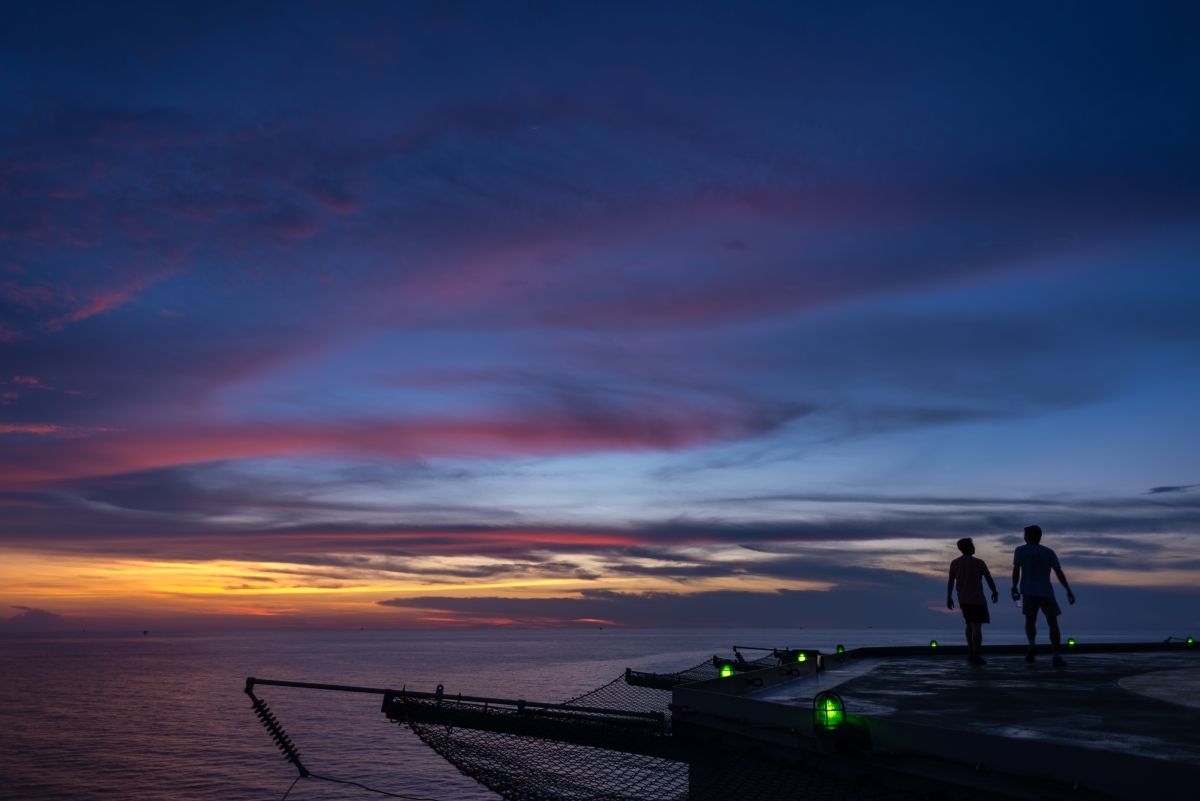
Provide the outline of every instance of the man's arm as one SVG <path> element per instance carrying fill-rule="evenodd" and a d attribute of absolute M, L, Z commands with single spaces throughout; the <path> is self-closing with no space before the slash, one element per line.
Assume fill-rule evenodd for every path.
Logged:
<path fill-rule="evenodd" d="M 992 599 L 993 604 L 998 602 L 998 592 L 997 587 L 990 573 L 991 572 L 984 564 L 984 576 L 991 591 Z"/>
<path fill-rule="evenodd" d="M 1074 604 L 1076 600 L 1075 596 L 1071 590 L 1064 573 L 1059 565 L 1055 564 L 1053 569 L 1059 581 L 1066 590 L 1069 604 Z"/>
<path fill-rule="evenodd" d="M 955 571 L 954 562 L 952 562 L 950 566 L 947 589 L 947 608 L 953 610 L 954 608 L 954 604 L 952 594 L 955 581 Z"/>
<path fill-rule="evenodd" d="M 1016 600 L 1020 598 L 1020 594 L 1018 590 L 1021 569 L 1019 564 L 1014 563 L 1012 574 L 1012 583 L 1011 594 L 1013 599 Z"/>

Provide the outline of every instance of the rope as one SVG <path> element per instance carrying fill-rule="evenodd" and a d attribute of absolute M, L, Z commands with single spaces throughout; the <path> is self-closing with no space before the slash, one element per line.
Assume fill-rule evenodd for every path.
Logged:
<path fill-rule="evenodd" d="M 334 783 L 357 787 L 363 790 L 385 796 L 395 798 L 406 799 L 410 801 L 440 801 L 435 799 L 391 792 L 371 787 L 355 781 L 339 779 L 310 773 L 305 776 L 297 775 L 280 800 L 285 801 L 301 778 L 309 778 Z"/>
<path fill-rule="evenodd" d="M 281 798 L 281 801 L 285 801 L 290 794 L 292 790 L 303 776 L 297 775 L 290 785 Z"/>
<path fill-rule="evenodd" d="M 405 799 L 409 799 L 409 801 L 437 801 L 436 799 L 432 799 L 386 791 L 370 787 L 361 783 L 354 781 L 337 779 L 335 778 L 312 774 L 312 778 L 334 783 L 344 784 L 357 787 L 367 791 L 389 797 Z"/>

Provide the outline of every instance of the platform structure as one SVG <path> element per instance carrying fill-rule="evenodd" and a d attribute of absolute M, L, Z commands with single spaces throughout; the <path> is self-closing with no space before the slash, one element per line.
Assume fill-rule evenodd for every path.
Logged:
<path fill-rule="evenodd" d="M 1183 642 L 1080 644 L 1064 649 L 1067 667 L 1052 667 L 1048 653 L 1039 653 L 1032 664 L 1025 662 L 1025 647 L 999 646 L 984 650 L 988 665 L 968 664 L 964 647 L 925 646 L 859 649 L 819 656 L 815 669 L 797 677 L 783 677 L 772 668 L 675 688 L 675 737 L 692 743 L 693 751 L 708 749 L 711 759 L 694 759 L 693 799 L 718 798 L 734 789 L 721 782 L 721 754 L 743 753 L 814 766 L 916 798 L 1028 798 L 1166 800 L 1200 798 L 1200 718 L 1195 714 L 1195 690 L 1200 684 L 1200 649 Z M 844 705 L 846 719 L 837 732 L 820 732 L 813 724 L 814 701 L 821 693 L 834 693 Z"/>
<path fill-rule="evenodd" d="M 964 647 L 924 644 L 907 647 L 821 650 L 736 647 L 732 653 L 671 674 L 629 671 L 608 684 L 567 702 L 541 702 L 415 691 L 248 678 L 246 688 L 265 727 L 303 776 L 308 775 L 293 744 L 253 690 L 261 685 L 377 694 L 386 717 L 407 727 L 463 772 L 513 801 L 771 801 L 821 799 L 896 801 L 903 799 L 1178 801 L 1200 798 L 1200 721 L 1195 706 L 1200 685 L 1200 648 L 1191 638 L 1160 643 L 1074 643 L 1064 651 L 1069 665 L 1054 668 L 1045 652 L 1028 664 L 1023 646 L 985 646 L 986 666 L 967 663 Z"/>

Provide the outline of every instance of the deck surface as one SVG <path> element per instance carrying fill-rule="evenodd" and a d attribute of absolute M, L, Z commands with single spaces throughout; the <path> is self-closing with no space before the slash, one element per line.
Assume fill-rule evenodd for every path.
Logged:
<path fill-rule="evenodd" d="M 949 655 L 850 660 L 811 679 L 791 683 L 756 696 L 762 700 L 808 707 L 816 692 L 836 687 L 850 713 L 886 717 L 949 728 L 960 728 L 1013 738 L 1054 741 L 1077 746 L 1118 751 L 1200 765 L 1200 728 L 1196 724 L 1195 706 L 1200 682 L 1200 653 L 1182 652 L 1145 654 L 1065 654 L 1069 664 L 1064 668 L 1052 668 L 1048 656 L 1040 655 L 1034 664 L 1027 664 L 1021 655 L 990 656 L 986 666 L 972 666 L 960 657 Z"/>

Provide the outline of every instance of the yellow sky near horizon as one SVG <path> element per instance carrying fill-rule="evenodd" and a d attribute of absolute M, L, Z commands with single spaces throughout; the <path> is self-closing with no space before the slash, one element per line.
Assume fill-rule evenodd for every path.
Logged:
<path fill-rule="evenodd" d="M 412 617 L 416 611 L 378 605 L 380 601 L 405 596 L 536 598 L 578 597 L 585 589 L 632 593 L 663 592 L 686 594 L 720 590 L 771 592 L 782 589 L 823 591 L 834 583 L 744 575 L 699 578 L 685 582 L 645 576 L 613 576 L 593 578 L 524 575 L 476 580 L 445 576 L 403 577 L 367 566 L 351 570 L 322 568 L 270 562 L 159 560 L 116 558 L 0 550 L 0 603 L 10 607 L 30 607 L 70 616 L 122 616 L 151 609 L 155 614 L 290 615 L 302 614 L 317 617 L 346 615 Z"/>
<path fill-rule="evenodd" d="M 41 609 L 65 617 L 100 618 L 218 616 L 296 618 L 345 621 L 450 624 L 432 610 L 380 605 L 381 601 L 404 597 L 500 598 L 515 599 L 578 598 L 586 591 L 691 594 L 722 590 L 770 593 L 781 590 L 825 591 L 836 587 L 838 582 L 782 578 L 754 571 L 774 558 L 797 557 L 798 553 L 767 554 L 729 546 L 718 546 L 691 554 L 696 560 L 715 560 L 746 568 L 718 576 L 664 577 L 654 573 L 689 563 L 689 553 L 679 553 L 678 561 L 630 556 L 627 563 L 645 572 L 607 570 L 601 555 L 572 554 L 571 561 L 586 568 L 587 576 L 551 570 L 536 562 L 510 563 L 480 555 L 428 556 L 401 559 L 361 554 L 315 555 L 311 564 L 272 561 L 160 559 L 0 548 L 0 607 Z M 1200 585 L 1200 571 L 1146 562 L 1125 568 L 1066 567 L 1073 587 L 1152 588 L 1193 588 Z M 945 581 L 943 554 L 926 543 L 913 543 L 910 555 L 858 552 L 854 559 L 865 566 Z M 993 573 L 1002 591 L 1008 589 L 1008 566 L 993 564 Z M 812 552 L 827 555 L 831 546 L 819 545 Z M 547 554 L 551 563 L 562 555 Z"/>

